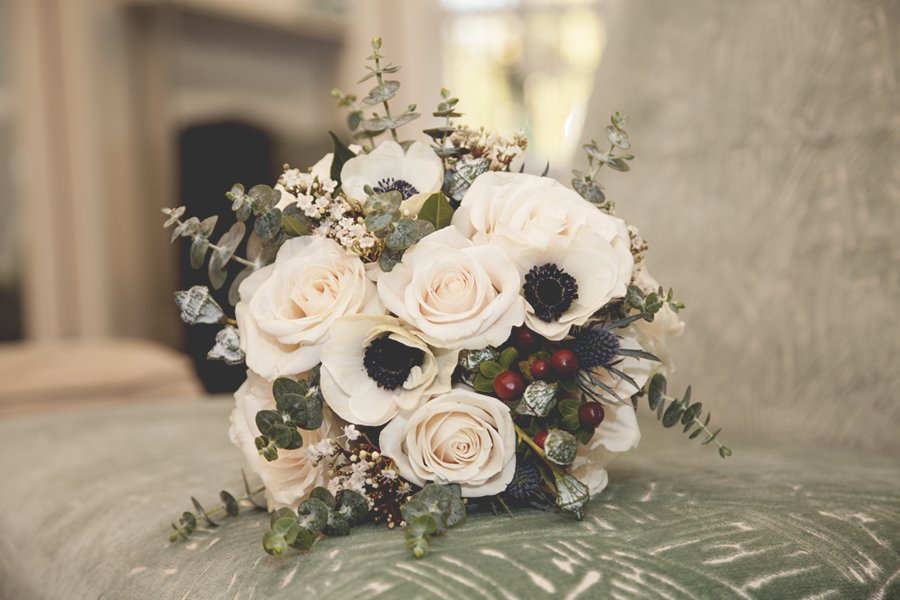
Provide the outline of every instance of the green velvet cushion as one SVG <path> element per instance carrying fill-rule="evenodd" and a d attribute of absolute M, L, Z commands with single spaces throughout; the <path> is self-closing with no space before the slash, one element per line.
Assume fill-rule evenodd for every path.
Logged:
<path fill-rule="evenodd" d="M 307 554 L 293 552 L 281 559 L 267 557 L 259 547 L 266 516 L 249 512 L 211 532 L 198 532 L 189 543 L 168 544 L 168 522 L 190 507 L 189 495 L 214 504 L 220 489 L 240 490 L 241 457 L 227 440 L 228 401 L 209 401 L 72 409 L 54 414 L 32 415 L 0 422 L 0 596 L 11 599 L 76 598 L 352 598 L 361 593 L 382 598 L 635 598 L 829 598 L 900 598 L 900 466 L 896 458 L 835 449 L 786 448 L 731 439 L 736 455 L 727 462 L 676 433 L 647 424 L 641 448 L 613 465 L 610 486 L 591 506 L 583 523 L 531 510 L 513 517 L 477 515 L 433 545 L 433 554 L 419 562 L 409 557 L 399 532 L 373 527 L 358 528 L 347 538 L 325 540 Z"/>

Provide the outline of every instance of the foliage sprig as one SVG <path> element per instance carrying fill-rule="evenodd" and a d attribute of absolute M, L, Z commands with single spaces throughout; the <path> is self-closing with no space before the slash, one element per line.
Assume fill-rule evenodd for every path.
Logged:
<path fill-rule="evenodd" d="M 459 485 L 444 485 L 433 483 L 428 483 L 405 503 L 401 509 L 406 525 L 404 532 L 406 544 L 411 550 L 414 557 L 418 559 L 426 556 L 429 551 L 432 536 L 443 536 L 448 529 L 462 523 L 467 515 L 466 507 L 461 497 L 461 491 Z"/>
<path fill-rule="evenodd" d="M 694 439 L 701 435 L 706 435 L 702 445 L 713 443 L 717 446 L 720 456 L 724 459 L 732 455 L 732 450 L 719 441 L 718 436 L 721 430 L 711 431 L 708 427 L 712 415 L 707 411 L 705 419 L 701 419 L 702 411 L 702 402 L 691 403 L 691 389 L 689 385 L 681 399 L 672 398 L 666 394 L 667 386 L 666 376 L 657 372 L 651 379 L 647 388 L 647 393 L 649 406 L 663 426 L 667 428 L 673 427 L 680 423 L 683 427 L 683 431 L 686 435 L 690 431 L 689 439 Z"/>
<path fill-rule="evenodd" d="M 252 491 L 245 475 L 242 470 L 242 475 L 245 492 L 243 496 L 237 498 L 225 489 L 218 494 L 222 503 L 206 510 L 194 496 L 190 498 L 196 512 L 188 511 L 184 512 L 177 523 L 171 523 L 172 531 L 169 536 L 169 541 L 174 543 L 180 538 L 188 541 L 190 535 L 198 528 L 198 522 L 202 519 L 208 527 L 215 528 L 219 526 L 218 522 L 213 520 L 212 517 L 224 512 L 226 517 L 234 517 L 239 514 L 241 502 L 245 502 L 250 504 L 258 510 L 265 510 L 265 507 L 255 502 L 254 497 L 264 492 L 265 486 Z"/>
<path fill-rule="evenodd" d="M 309 498 L 300 504 L 296 511 L 286 507 L 274 511 L 270 518 L 270 528 L 264 534 L 262 540 L 263 549 L 270 555 L 282 557 L 289 547 L 302 551 L 309 550 L 321 536 L 348 536 L 352 527 L 366 522 L 370 509 L 369 502 L 363 495 L 351 490 L 342 490 L 336 497 L 325 488 L 320 486 L 313 489 Z"/>
<path fill-rule="evenodd" d="M 612 169 L 623 172 L 631 170 L 628 162 L 635 158 L 633 154 L 620 152 L 630 149 L 631 145 L 629 136 L 625 129 L 628 119 L 617 112 L 610 117 L 610 125 L 605 128 L 609 145 L 607 150 L 602 149 L 597 141 L 593 140 L 582 147 L 587 156 L 588 164 L 588 172 L 573 170 L 572 186 L 581 196 L 601 209 L 608 212 L 613 209 L 614 203 L 606 198 L 603 188 L 597 181 L 597 176 L 604 165 Z"/>
<path fill-rule="evenodd" d="M 278 449 L 291 450 L 302 447 L 303 441 L 300 429 L 315 430 L 321 426 L 323 418 L 323 398 L 319 384 L 320 369 L 316 368 L 310 372 L 307 380 L 297 381 L 287 378 L 277 378 L 272 386 L 277 408 L 259 411 L 254 419 L 261 435 L 254 439 L 258 453 L 270 462 L 278 459 Z"/>

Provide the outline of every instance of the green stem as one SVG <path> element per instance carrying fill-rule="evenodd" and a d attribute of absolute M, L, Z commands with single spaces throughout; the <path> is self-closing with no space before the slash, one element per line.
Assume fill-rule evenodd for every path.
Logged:
<path fill-rule="evenodd" d="M 261 486 L 260 488 L 235 500 L 239 503 L 248 500 L 266 490 L 265 486 Z M 225 504 L 220 504 L 210 509 L 205 511 L 207 516 L 211 516 L 223 511 L 226 510 Z M 184 537 L 187 538 L 190 532 L 187 532 L 182 526 L 176 526 L 176 531 Z M 202 514 L 197 514 L 190 512 L 199 523 L 203 516 Z"/>
<path fill-rule="evenodd" d="M 721 454 L 723 449 L 730 457 L 731 449 L 719 442 L 718 437 L 713 437 L 713 434 L 703 422 L 698 419 L 698 417 L 693 417 L 692 421 L 694 425 L 698 426 L 703 430 L 706 435 L 708 440 L 711 439 L 715 443 Z"/>
<path fill-rule="evenodd" d="M 376 79 L 379 86 L 383 86 L 383 78 L 380 66 L 380 59 L 377 53 L 374 59 L 375 65 L 375 69 Z M 382 103 L 385 110 L 386 117 L 389 121 L 393 121 L 388 101 L 385 99 Z M 389 127 L 394 141 L 399 143 L 399 138 L 395 128 Z"/>
<path fill-rule="evenodd" d="M 543 449 L 538 446 L 530 436 L 516 424 L 514 423 L 515 430 L 520 440 L 525 441 L 532 449 L 547 465 L 554 473 L 556 475 L 565 476 L 565 472 L 555 463 L 548 459 Z"/>
<path fill-rule="evenodd" d="M 232 254 L 229 260 L 232 260 L 246 266 L 255 268 L 258 266 L 254 262 L 238 256 Z M 216 251 L 221 251 L 224 249 L 222 247 L 212 243 L 213 242 L 208 242 L 208 247 Z M 184 223 L 179 219 L 175 221 L 178 225 L 182 225 Z"/>

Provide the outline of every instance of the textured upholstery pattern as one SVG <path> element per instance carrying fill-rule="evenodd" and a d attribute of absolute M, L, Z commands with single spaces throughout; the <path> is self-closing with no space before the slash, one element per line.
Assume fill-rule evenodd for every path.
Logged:
<path fill-rule="evenodd" d="M 279 560 L 265 556 L 259 543 L 268 517 L 249 511 L 210 533 L 198 532 L 190 543 L 167 543 L 168 521 L 190 507 L 190 494 L 211 506 L 220 488 L 240 489 L 241 454 L 229 444 L 224 427 L 232 403 L 205 401 L 85 408 L 0 421 L 0 471 L 4 480 L 0 503 L 0 598 L 20 600 L 65 598 L 116 599 L 351 598 L 366 590 L 381 598 L 725 598 L 897 598 L 900 594 L 900 467 L 896 459 L 834 450 L 791 450 L 739 440 L 729 470 L 709 448 L 687 447 L 678 433 L 647 427 L 642 447 L 613 466 L 609 488 L 592 506 L 581 524 L 552 514 L 525 512 L 514 517 L 477 515 L 433 545 L 434 552 L 422 562 L 410 558 L 399 533 L 376 527 L 361 527 L 345 538 L 327 539 L 307 554 L 291 553 Z"/>
<path fill-rule="evenodd" d="M 619 213 L 638 225 L 651 243 L 650 268 L 664 286 L 671 285 L 686 302 L 687 333 L 674 347 L 680 383 L 693 382 L 698 399 L 714 399 L 713 412 L 725 428 L 791 441 L 813 441 L 900 450 L 900 321 L 895 317 L 900 297 L 900 2 L 893 0 L 756 0 L 752 2 L 623 0 L 608 3 L 608 43 L 599 72 L 585 137 L 602 136 L 603 119 L 614 110 L 628 112 L 636 159 L 631 174 L 604 173 L 609 196 L 617 201 Z"/>

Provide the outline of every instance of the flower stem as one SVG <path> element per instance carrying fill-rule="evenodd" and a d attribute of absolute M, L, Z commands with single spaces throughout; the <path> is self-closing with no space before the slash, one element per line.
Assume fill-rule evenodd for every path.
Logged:
<path fill-rule="evenodd" d="M 376 79 L 379 87 L 383 86 L 383 77 L 380 65 L 380 57 L 376 51 L 376 53 L 374 58 Z M 393 121 L 388 101 L 386 100 L 382 101 L 385 111 L 386 117 L 389 121 Z M 393 127 L 389 127 L 393 140 L 399 143 L 399 138 L 396 129 Z"/>
<path fill-rule="evenodd" d="M 543 449 L 539 447 L 530 436 L 516 424 L 514 423 L 515 430 L 520 440 L 526 442 L 532 449 L 547 465 L 556 475 L 563 476 L 565 475 L 564 471 L 554 462 L 550 461 Z"/>

